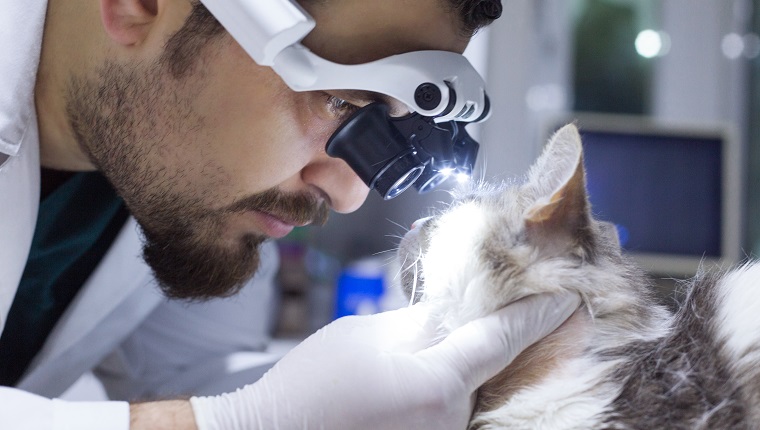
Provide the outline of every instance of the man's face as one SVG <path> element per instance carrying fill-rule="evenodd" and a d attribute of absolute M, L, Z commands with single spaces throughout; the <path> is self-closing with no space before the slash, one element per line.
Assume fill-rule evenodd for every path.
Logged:
<path fill-rule="evenodd" d="M 234 293 L 258 268 L 258 247 L 265 239 L 285 236 L 294 226 L 324 222 L 329 207 L 341 213 L 357 210 L 369 191 L 344 161 L 326 156 L 325 144 L 332 133 L 355 108 L 373 101 L 373 95 L 350 91 L 292 92 L 270 68 L 258 66 L 226 32 L 218 36 L 197 37 L 187 25 L 178 33 L 171 23 L 183 23 L 189 9 L 186 2 L 167 2 L 161 27 L 166 37 L 152 37 L 155 54 L 129 62 L 109 58 L 89 73 L 73 76 L 67 91 L 67 114 L 81 146 L 116 187 L 145 233 L 144 255 L 168 296 L 188 298 L 206 298 Z M 359 0 L 330 0 L 303 4 L 316 19 L 317 27 L 303 43 L 322 57 L 342 63 L 360 63 L 402 52 L 424 49 L 463 50 L 467 40 L 460 37 L 454 16 L 448 15 L 438 0 L 386 0 L 378 3 Z M 391 101 L 392 111 L 404 112 L 404 106 Z"/>

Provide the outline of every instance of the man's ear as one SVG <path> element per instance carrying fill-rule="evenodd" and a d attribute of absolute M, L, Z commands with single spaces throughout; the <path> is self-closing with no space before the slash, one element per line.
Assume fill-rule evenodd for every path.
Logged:
<path fill-rule="evenodd" d="M 146 39 L 152 24 L 156 19 L 158 12 L 158 0 L 100 0 L 101 18 L 105 32 L 113 41 L 121 45 L 128 46 L 138 45 Z"/>

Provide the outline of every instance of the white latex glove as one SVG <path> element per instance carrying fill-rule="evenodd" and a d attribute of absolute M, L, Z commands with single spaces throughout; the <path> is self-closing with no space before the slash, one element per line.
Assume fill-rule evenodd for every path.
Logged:
<path fill-rule="evenodd" d="M 477 388 L 500 371 L 528 346 L 553 331 L 579 307 L 580 299 L 576 294 L 531 296 L 490 315 L 459 328 L 435 346 L 427 347 L 434 339 L 432 328 L 425 324 L 426 310 L 423 304 L 370 316 L 342 318 L 324 327 L 288 353 L 260 380 L 235 392 L 219 396 L 190 399 L 199 430 L 302 429 L 465 429 L 470 418 Z"/>

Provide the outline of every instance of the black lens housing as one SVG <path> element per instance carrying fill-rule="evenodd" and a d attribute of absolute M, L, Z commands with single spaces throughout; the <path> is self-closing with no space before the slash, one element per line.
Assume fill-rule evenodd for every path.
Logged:
<path fill-rule="evenodd" d="M 344 160 L 370 188 L 380 193 L 386 200 L 394 198 L 413 185 L 421 192 L 430 191 L 446 179 L 451 172 L 471 174 L 479 146 L 467 133 L 464 128 L 465 123 L 453 122 L 436 123 L 433 118 L 414 113 L 400 118 L 390 117 L 388 105 L 377 102 L 360 108 L 335 131 L 326 144 L 327 154 Z"/>

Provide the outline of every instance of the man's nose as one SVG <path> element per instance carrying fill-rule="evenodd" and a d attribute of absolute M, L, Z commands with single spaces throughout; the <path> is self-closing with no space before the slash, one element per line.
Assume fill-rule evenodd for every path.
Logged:
<path fill-rule="evenodd" d="M 345 161 L 338 158 L 331 157 L 323 153 L 318 156 L 302 170 L 302 180 L 306 183 L 316 187 L 326 194 L 330 201 L 333 210 L 340 213 L 348 213 L 357 210 L 365 201 L 369 191 L 367 186 L 348 165 Z"/>

